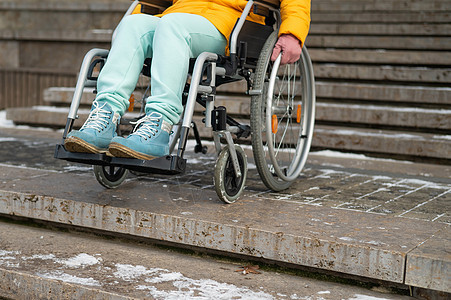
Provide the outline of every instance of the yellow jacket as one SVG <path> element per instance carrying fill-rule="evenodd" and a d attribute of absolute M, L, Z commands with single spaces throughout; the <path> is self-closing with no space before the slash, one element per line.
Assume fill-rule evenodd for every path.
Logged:
<path fill-rule="evenodd" d="M 239 17 L 247 2 L 246 0 L 174 0 L 173 5 L 164 11 L 160 16 L 172 13 L 189 13 L 202 16 L 208 19 L 228 40 L 234 25 Z M 297 37 L 304 44 L 306 38 L 309 30 L 310 18 L 310 0 L 281 0 L 280 8 L 282 19 L 282 23 L 279 32 L 279 36 L 283 34 L 291 34 Z M 264 18 L 250 13 L 249 19 L 255 22 L 262 23 Z"/>

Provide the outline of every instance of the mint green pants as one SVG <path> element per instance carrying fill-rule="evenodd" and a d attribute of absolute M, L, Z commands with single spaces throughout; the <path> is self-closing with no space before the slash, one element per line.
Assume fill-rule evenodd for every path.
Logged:
<path fill-rule="evenodd" d="M 136 86 L 145 58 L 152 58 L 151 73 L 151 94 L 146 103 L 146 114 L 151 110 L 161 113 L 165 120 L 173 124 L 178 122 L 183 109 L 181 102 L 181 96 L 186 82 L 190 58 L 194 58 L 204 51 L 223 54 L 227 43 L 225 38 L 206 18 L 191 14 L 173 13 L 160 18 L 142 14 L 126 16 L 120 23 L 106 63 L 99 75 L 96 100 L 108 102 L 116 112 L 123 116 L 128 107 L 130 96 Z"/>

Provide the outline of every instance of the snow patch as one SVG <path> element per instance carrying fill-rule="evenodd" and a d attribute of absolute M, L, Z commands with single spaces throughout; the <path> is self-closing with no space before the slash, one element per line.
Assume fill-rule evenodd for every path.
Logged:
<path fill-rule="evenodd" d="M 17 138 L 9 137 L 0 137 L 0 142 L 7 142 L 18 141 L 18 140 Z"/>
<path fill-rule="evenodd" d="M 4 110 L 2 111 L 0 111 L 0 127 L 4 127 L 9 128 L 14 127 L 14 123 L 11 121 L 6 119 L 6 111 Z"/>
<path fill-rule="evenodd" d="M 78 277 L 65 273 L 61 271 L 52 271 L 54 272 L 46 273 L 38 273 L 37 275 L 40 277 L 50 279 L 59 280 L 64 282 L 77 284 L 91 286 L 101 286 L 101 284 L 96 280 L 92 278 L 84 278 Z"/>
<path fill-rule="evenodd" d="M 332 292 L 328 291 L 321 291 L 317 292 L 317 294 L 329 294 Z"/>
<path fill-rule="evenodd" d="M 5 256 L 13 255 L 17 255 L 21 253 L 18 251 L 12 251 L 0 250 L 0 256 L 3 256 L 0 259 L 6 259 Z"/>
<path fill-rule="evenodd" d="M 113 30 L 111 29 L 93 29 L 90 31 L 94 34 L 112 34 L 113 32 Z"/>
<path fill-rule="evenodd" d="M 34 127 L 22 125 L 15 125 L 13 121 L 9 120 L 6 119 L 6 111 L 2 110 L 4 111 L 0 111 L 0 129 L 1 127 L 6 128 L 11 128 L 26 129 L 44 131 L 55 131 L 54 129 L 43 127 Z M 59 129 L 61 130 L 56 130 L 57 133 L 58 132 L 63 132 L 63 129 Z"/>
<path fill-rule="evenodd" d="M 414 107 L 401 107 L 387 106 L 365 105 L 357 105 L 343 104 L 321 103 L 317 103 L 316 106 L 319 107 L 324 107 L 345 108 L 358 109 L 373 110 L 377 111 L 382 110 L 380 111 L 400 112 L 417 113 L 434 114 L 438 114 L 451 115 L 451 110 L 447 109 L 426 109 Z"/>
<path fill-rule="evenodd" d="M 44 255 L 40 254 L 36 254 L 29 257 L 22 257 L 23 260 L 40 259 L 43 260 L 55 260 L 55 255 L 53 254 Z M 41 238 L 43 238 L 42 236 Z"/>
<path fill-rule="evenodd" d="M 332 132 L 335 134 L 347 135 L 352 136 L 356 136 L 377 137 L 392 138 L 408 140 L 425 140 L 424 136 L 419 135 L 407 134 L 385 134 L 381 132 L 364 132 L 353 130 L 343 130 L 345 129 L 330 130 L 320 129 L 318 128 L 314 130 L 317 132 L 328 132 L 328 133 Z"/>
<path fill-rule="evenodd" d="M 173 284 L 178 290 L 167 291 L 159 290 L 154 286 L 140 285 L 136 289 L 148 291 L 151 296 L 157 299 L 164 299 L 168 300 L 173 299 L 186 299 L 190 298 L 203 299 L 240 299 L 257 300 L 274 299 L 273 296 L 262 291 L 253 291 L 245 287 L 238 287 L 234 285 L 226 283 L 222 283 L 209 279 L 201 279 L 197 280 L 185 277 L 179 273 L 169 273 L 163 278 L 167 279 L 174 278 Z"/>
<path fill-rule="evenodd" d="M 450 140 L 451 140 L 451 135 L 434 135 L 433 138 L 437 139 Z"/>
<path fill-rule="evenodd" d="M 397 162 L 411 164 L 414 162 L 406 161 L 402 161 L 390 159 L 377 158 L 371 157 L 366 156 L 362 154 L 346 153 L 337 151 L 327 150 L 323 150 L 321 151 L 311 152 L 310 155 L 318 155 L 327 157 L 338 158 L 354 159 L 365 160 L 380 161 Z"/>
<path fill-rule="evenodd" d="M 117 270 L 112 274 L 116 277 L 126 281 L 130 281 L 138 277 L 146 275 L 150 275 L 155 273 L 161 270 L 162 269 L 155 269 L 157 268 L 147 270 L 147 268 L 141 265 L 134 266 L 129 264 L 115 264 Z"/>
<path fill-rule="evenodd" d="M 140 265 L 136 266 L 127 264 L 116 264 L 117 271 L 112 274 L 116 277 L 127 281 L 131 281 L 141 276 L 145 276 L 144 280 L 147 284 L 137 286 L 136 289 L 148 292 L 150 296 L 156 299 L 187 299 L 196 296 L 196 299 L 248 299 L 252 300 L 263 299 L 273 299 L 272 295 L 259 291 L 255 292 L 246 287 L 238 287 L 234 285 L 226 283 L 222 283 L 209 279 L 195 279 L 189 278 L 178 272 L 171 272 L 168 270 L 157 268 L 152 268 L 148 269 Z M 160 290 L 154 285 L 161 284 L 171 284 L 177 290 Z"/>
<path fill-rule="evenodd" d="M 84 171 L 89 171 L 93 168 L 91 166 L 87 167 L 86 166 L 82 166 L 70 165 L 71 166 L 66 166 L 62 169 L 65 169 L 63 170 L 68 172 L 75 171 L 81 171 L 86 172 Z"/>
<path fill-rule="evenodd" d="M 390 300 L 386 298 L 382 298 L 370 296 L 359 294 L 355 294 L 353 298 L 349 298 L 348 300 Z"/>
<path fill-rule="evenodd" d="M 74 257 L 67 259 L 56 259 L 55 261 L 64 265 L 71 268 L 75 268 L 88 266 L 98 264 L 101 260 L 85 253 L 81 253 Z"/>
<path fill-rule="evenodd" d="M 69 113 L 69 107 L 65 107 L 47 106 L 41 106 L 37 105 L 39 106 L 33 106 L 32 108 L 33 110 L 50 112 Z M 82 113 L 89 114 L 90 110 L 91 109 L 78 109 L 78 113 Z"/>

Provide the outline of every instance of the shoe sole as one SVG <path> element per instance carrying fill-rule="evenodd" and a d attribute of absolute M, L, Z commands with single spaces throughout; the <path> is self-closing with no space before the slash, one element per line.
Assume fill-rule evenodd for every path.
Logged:
<path fill-rule="evenodd" d="M 108 150 L 112 155 L 116 157 L 127 158 L 135 158 L 143 160 L 151 160 L 157 158 L 156 156 L 152 156 L 139 152 L 133 150 L 118 143 L 112 142 L 114 143 L 111 143 Z"/>
<path fill-rule="evenodd" d="M 64 145 L 67 151 L 71 152 L 80 153 L 95 153 L 93 154 L 104 153 L 108 151 L 105 149 L 98 148 L 92 145 L 77 137 L 70 137 L 65 140 Z"/>

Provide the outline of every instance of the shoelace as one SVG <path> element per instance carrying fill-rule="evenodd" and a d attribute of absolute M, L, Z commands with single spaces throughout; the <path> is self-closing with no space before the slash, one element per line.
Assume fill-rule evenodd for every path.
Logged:
<path fill-rule="evenodd" d="M 158 131 L 158 123 L 162 117 L 162 115 L 158 113 L 154 112 L 149 115 L 147 115 L 141 119 L 136 122 L 131 122 L 131 124 L 136 124 L 136 125 L 132 134 L 137 135 L 145 139 L 151 138 L 151 136 L 155 136 L 155 135 Z"/>
<path fill-rule="evenodd" d="M 94 102 L 94 104 L 95 108 L 91 111 L 89 116 L 87 120 L 83 125 L 81 129 L 90 129 L 88 128 L 94 129 L 100 132 L 101 131 L 106 128 L 109 122 L 109 119 L 111 119 L 112 112 L 108 110 L 103 109 L 103 107 L 107 104 L 105 103 L 99 107 L 99 103 L 98 102 Z"/>

